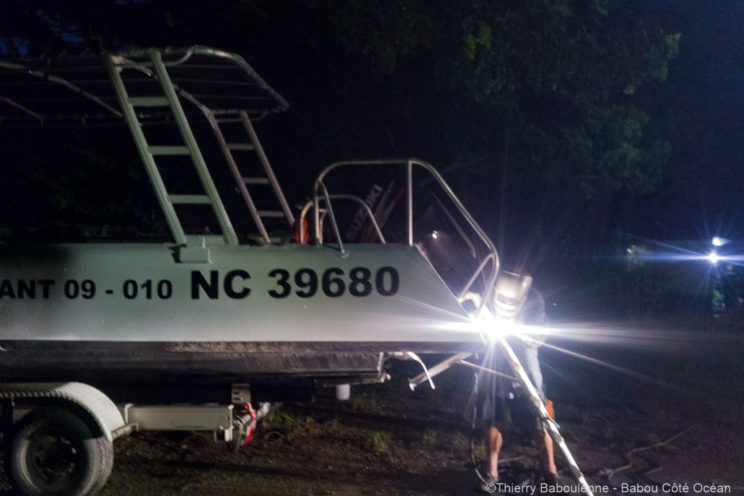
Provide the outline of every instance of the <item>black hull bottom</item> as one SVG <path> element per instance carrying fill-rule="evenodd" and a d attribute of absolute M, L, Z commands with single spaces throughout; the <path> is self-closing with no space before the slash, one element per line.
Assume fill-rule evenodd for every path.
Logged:
<path fill-rule="evenodd" d="M 49 382 L 80 381 L 99 387 L 106 392 L 121 391 L 125 401 L 134 401 L 133 394 L 146 397 L 135 401 L 193 401 L 192 395 L 200 401 L 222 401 L 229 396 L 229 385 L 238 382 L 250 382 L 255 393 L 262 390 L 261 384 L 272 384 L 265 391 L 267 397 L 281 384 L 290 389 L 311 383 L 332 384 L 348 382 L 354 383 L 376 381 L 382 379 L 384 360 L 395 351 L 413 351 L 419 353 L 453 353 L 469 348 L 464 345 L 449 343 L 302 342 L 216 343 L 181 342 L 177 343 L 150 342 L 146 343 L 55 341 L 0 341 L 0 382 Z M 204 399 L 217 395 L 220 399 Z"/>

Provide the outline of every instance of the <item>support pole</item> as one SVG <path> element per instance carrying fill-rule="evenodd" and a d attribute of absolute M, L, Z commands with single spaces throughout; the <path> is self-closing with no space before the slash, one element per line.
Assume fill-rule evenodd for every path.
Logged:
<path fill-rule="evenodd" d="M 558 445 L 569 464 L 571 471 L 583 488 L 588 496 L 594 496 L 592 491 L 585 477 L 578 466 L 562 436 L 555 421 L 551 418 L 538 392 L 531 382 L 527 374 L 515 353 L 504 337 L 497 340 L 514 374 L 523 388 L 527 392 L 531 402 L 537 411 L 554 443 Z"/>

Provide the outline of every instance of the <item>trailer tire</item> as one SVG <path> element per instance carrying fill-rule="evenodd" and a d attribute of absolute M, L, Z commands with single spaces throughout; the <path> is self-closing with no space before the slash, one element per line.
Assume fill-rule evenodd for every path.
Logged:
<path fill-rule="evenodd" d="M 111 472 L 113 465 L 113 443 L 91 429 L 80 417 L 69 411 L 61 408 L 48 408 L 31 413 L 21 421 L 16 430 L 10 447 L 10 474 L 15 486 L 21 493 L 29 495 L 64 495 L 85 496 L 94 494 L 102 488 Z"/>
<path fill-rule="evenodd" d="M 102 467 L 97 479 L 90 493 L 92 495 L 98 494 L 102 490 L 111 474 L 114 466 L 114 454 L 113 443 L 101 437 L 99 446 L 101 447 Z"/>

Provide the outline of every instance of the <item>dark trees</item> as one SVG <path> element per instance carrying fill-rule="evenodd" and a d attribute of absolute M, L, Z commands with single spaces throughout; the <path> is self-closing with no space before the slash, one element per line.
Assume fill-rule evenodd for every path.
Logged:
<path fill-rule="evenodd" d="M 367 2 L 346 2 L 333 25 L 348 49 L 367 57 L 377 74 L 408 82 L 411 102 L 424 91 L 436 104 L 417 111 L 422 121 L 432 123 L 447 120 L 448 126 L 427 129 L 437 138 L 432 141 L 446 144 L 440 155 L 451 171 L 469 168 L 482 189 L 477 210 L 493 213 L 488 223 L 519 242 L 511 248 L 533 244 L 548 248 L 559 240 L 575 245 L 606 241 L 609 234 L 627 227 L 627 215 L 636 199 L 654 192 L 664 175 L 669 145 L 649 128 L 649 116 L 634 105 L 634 95 L 646 85 L 666 80 L 669 60 L 676 56 L 680 34 L 666 34 L 645 16 L 645 12 L 627 2 L 560 1 L 531 2 L 396 2 L 394 8 L 380 8 Z"/>
<path fill-rule="evenodd" d="M 118 49 L 133 46 L 206 44 L 240 52 L 294 105 L 288 114 L 266 121 L 263 133 L 280 174 L 287 178 L 289 170 L 305 183 L 322 164 L 337 158 L 416 155 L 430 160 L 449 176 L 496 238 L 501 234 L 514 254 L 522 251 L 526 243 L 553 249 L 557 246 L 586 246 L 590 239 L 604 240 L 616 230 L 624 230 L 635 200 L 654 191 L 663 177 L 669 148 L 663 138 L 652 132 L 649 116 L 633 104 L 643 87 L 666 79 L 669 60 L 676 55 L 679 36 L 663 33 L 634 2 L 593 0 L 481 1 L 452 2 L 439 0 L 281 2 L 237 0 L 215 6 L 201 1 L 112 0 L 66 4 L 41 0 L 18 0 L 5 5 L 0 28 L 0 45 L 8 52 L 23 50 L 36 54 L 72 50 Z M 309 187 L 289 187 L 294 197 L 307 193 Z"/>

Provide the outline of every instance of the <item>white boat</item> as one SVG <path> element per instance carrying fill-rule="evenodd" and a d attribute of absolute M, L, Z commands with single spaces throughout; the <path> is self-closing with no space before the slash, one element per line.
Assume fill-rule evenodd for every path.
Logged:
<path fill-rule="evenodd" d="M 162 382 L 190 379 L 210 384 L 265 377 L 302 377 L 332 383 L 382 379 L 384 361 L 397 353 L 453 353 L 480 349 L 482 340 L 464 300 L 487 301 L 498 271 L 498 256 L 492 243 L 432 166 L 416 159 L 337 162 L 326 168 L 308 189 L 312 199 L 300 212 L 291 210 L 253 127 L 265 116 L 287 109 L 288 104 L 238 55 L 200 46 L 184 49 L 153 49 L 126 53 L 29 61 L 0 61 L 0 128 L 36 133 L 40 126 L 101 126 L 119 135 L 128 127 L 170 230 L 172 240 L 125 242 L 101 239 L 78 243 L 27 243 L 7 239 L 0 247 L 0 375 L 12 381 L 77 380 L 97 385 L 109 382 Z M 234 180 L 229 195 L 241 200 L 240 222 L 234 222 L 220 194 L 216 171 Z M 176 176 L 193 173 L 198 191 L 172 192 L 167 167 L 181 167 Z M 199 208 L 211 217 L 211 232 L 187 230 L 185 216 Z M 236 226 L 250 219 L 254 232 L 241 232 Z"/>

